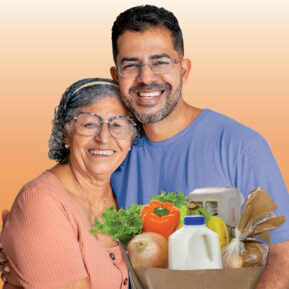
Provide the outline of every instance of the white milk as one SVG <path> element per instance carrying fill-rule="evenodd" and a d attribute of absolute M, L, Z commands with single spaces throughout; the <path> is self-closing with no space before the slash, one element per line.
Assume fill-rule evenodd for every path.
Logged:
<path fill-rule="evenodd" d="M 206 227 L 204 216 L 194 216 L 186 216 L 184 222 L 184 226 L 180 229 L 174 232 L 169 238 L 169 269 L 181 270 L 214 269 L 222 269 L 222 259 L 218 235 L 214 232 Z"/>

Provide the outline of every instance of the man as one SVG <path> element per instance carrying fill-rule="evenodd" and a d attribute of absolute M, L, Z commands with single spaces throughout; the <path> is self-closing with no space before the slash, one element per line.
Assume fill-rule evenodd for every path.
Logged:
<path fill-rule="evenodd" d="M 276 215 L 285 215 L 289 221 L 288 211 L 289 201 L 288 193 L 278 167 L 267 143 L 258 133 L 224 116 L 207 109 L 202 110 L 188 105 L 184 100 L 182 94 L 182 86 L 188 79 L 191 65 L 190 60 L 184 58 L 182 32 L 174 15 L 162 8 L 147 5 L 128 9 L 117 17 L 112 29 L 112 37 L 113 55 L 116 66 L 111 68 L 111 77 L 119 83 L 124 103 L 143 124 L 144 135 L 132 149 L 125 161 L 112 177 L 112 185 L 120 207 L 127 207 L 132 203 L 147 203 L 153 195 L 163 190 L 170 191 L 179 190 L 187 194 L 197 187 L 214 186 L 236 186 L 246 199 L 251 190 L 262 185 L 277 204 Z M 289 266 L 289 227 L 287 222 L 271 233 L 272 244 L 268 266 L 256 288 L 289 289 L 289 277 L 287 273 Z"/>

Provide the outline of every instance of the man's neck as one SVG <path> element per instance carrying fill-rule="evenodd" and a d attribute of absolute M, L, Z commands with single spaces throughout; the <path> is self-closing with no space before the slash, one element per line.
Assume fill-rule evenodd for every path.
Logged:
<path fill-rule="evenodd" d="M 149 140 L 153 142 L 158 142 L 166 140 L 176 135 L 187 127 L 195 120 L 202 110 L 198 108 L 193 107 L 189 105 L 182 99 L 181 99 L 178 104 L 175 108 L 171 113 L 171 114 L 164 119 L 158 122 L 151 124 L 143 124 L 143 128 L 146 135 Z"/>

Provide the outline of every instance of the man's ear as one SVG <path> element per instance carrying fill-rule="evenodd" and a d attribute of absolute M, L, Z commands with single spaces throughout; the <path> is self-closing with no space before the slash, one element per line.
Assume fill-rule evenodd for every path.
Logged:
<path fill-rule="evenodd" d="M 191 63 L 190 59 L 186 58 L 184 59 L 183 59 L 181 63 L 182 73 L 182 82 L 184 85 L 187 81 L 190 73 L 191 67 Z"/>
<path fill-rule="evenodd" d="M 110 73 L 113 80 L 117 82 L 118 82 L 118 74 L 115 66 L 112 66 L 110 69 Z"/>

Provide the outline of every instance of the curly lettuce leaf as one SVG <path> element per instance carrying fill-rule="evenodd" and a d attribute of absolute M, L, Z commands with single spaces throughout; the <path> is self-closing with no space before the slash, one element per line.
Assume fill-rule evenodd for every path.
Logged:
<path fill-rule="evenodd" d="M 102 215 L 104 221 L 102 222 L 96 219 L 93 225 L 95 229 L 91 229 L 90 232 L 91 234 L 95 234 L 99 232 L 113 236 L 114 240 L 118 240 L 126 246 L 132 238 L 138 234 L 142 233 L 143 224 L 141 219 L 140 212 L 142 205 L 132 204 L 129 209 L 120 209 L 116 211 L 113 205 L 103 212 Z"/>
<path fill-rule="evenodd" d="M 162 190 L 160 195 L 153 196 L 151 200 L 158 200 L 162 202 L 167 202 L 171 203 L 178 208 L 179 208 L 183 205 L 185 205 L 188 201 L 187 197 L 184 197 L 184 194 L 178 190 L 177 190 L 176 194 L 175 192 L 172 192 L 166 193 L 166 191 Z"/>

